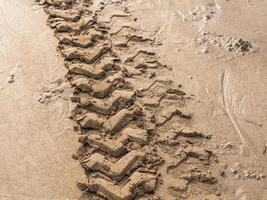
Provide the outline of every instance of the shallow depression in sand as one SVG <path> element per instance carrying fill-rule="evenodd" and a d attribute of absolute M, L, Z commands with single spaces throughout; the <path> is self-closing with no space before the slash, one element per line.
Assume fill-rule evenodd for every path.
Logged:
<path fill-rule="evenodd" d="M 242 69 L 226 69 L 223 74 L 222 81 L 222 90 L 225 109 L 230 120 L 240 138 L 242 143 L 255 154 L 260 155 L 264 151 L 266 144 L 267 139 L 266 130 L 264 124 L 266 120 L 267 100 L 264 94 L 265 92 L 266 78 L 264 78 L 265 72 L 267 70 L 263 69 L 251 70 L 250 66 Z"/>

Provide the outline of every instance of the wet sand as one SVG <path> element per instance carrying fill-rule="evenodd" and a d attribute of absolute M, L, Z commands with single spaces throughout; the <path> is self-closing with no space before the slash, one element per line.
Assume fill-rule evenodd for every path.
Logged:
<path fill-rule="evenodd" d="M 61 57 L 57 55 L 55 40 L 51 31 L 46 25 L 46 16 L 40 8 L 36 8 L 32 2 L 24 0 L 16 0 L 12 1 L 2 1 L 0 7 L 0 22 L 1 26 L 0 33 L 1 39 L 0 55 L 1 53 L 0 94 L 0 119 L 1 139 L 0 156 L 0 199 L 13 200 L 43 200 L 77 199 L 80 194 L 76 186 L 76 181 L 82 180 L 82 170 L 78 167 L 78 163 L 71 158 L 71 156 L 77 146 L 77 139 L 73 133 L 72 128 L 72 124 L 68 117 L 70 109 L 70 104 L 68 100 L 69 92 L 69 85 L 64 83 L 64 76 L 66 72 Z M 38 101 L 46 89 L 57 91 L 60 87 L 60 92 L 55 92 L 52 96 L 52 98 L 46 99 L 47 104 L 42 104 Z"/>
<path fill-rule="evenodd" d="M 2 99 L 1 129 L 12 134 L 2 135 L 4 143 L 1 150 L 4 160 L 0 177 L 9 184 L 0 185 L 0 192 L 8 199 L 15 197 L 19 199 L 40 198 L 77 198 L 81 193 L 75 187 L 75 181 L 83 182 L 81 189 L 85 190 L 82 199 L 148 199 L 152 196 L 156 199 L 204 199 L 263 200 L 267 198 L 266 166 L 267 124 L 267 78 L 266 61 L 267 35 L 267 5 L 265 1 L 182 0 L 92 1 L 69 1 L 54 0 L 42 2 L 49 17 L 47 24 L 55 31 L 55 35 L 60 42 L 58 48 L 63 57 L 57 56 L 56 45 L 59 42 L 52 37 L 52 32 L 45 26 L 46 18 L 38 6 L 32 6 L 28 3 L 2 3 L 1 8 L 1 22 L 5 28 L 1 33 L 4 46 L 1 53 L 8 56 L 3 62 L 3 69 L 0 73 L 0 95 L 6 97 Z M 82 151 L 75 156 L 80 159 L 81 166 L 87 170 L 88 181 L 83 181 L 80 166 L 69 158 L 78 147 L 71 124 L 66 117 L 70 115 L 77 124 L 76 128 L 81 134 L 80 140 L 83 144 Z M 69 83 L 73 89 L 72 101 L 77 105 L 72 112 L 69 104 L 70 88 Z M 62 79 L 68 71 L 68 82 Z M 36 190 L 28 192 L 34 184 Z M 28 48 L 30 53 L 22 54 Z M 64 184 L 56 184 L 64 179 Z M 38 9 L 32 13 L 32 8 Z M 23 11 L 29 11 L 26 16 Z M 23 18 L 23 23 L 17 23 Z M 69 66 L 67 70 L 62 66 Z"/>
<path fill-rule="evenodd" d="M 199 130 L 213 135 L 213 141 L 211 147 L 220 160 L 219 169 L 225 171 L 226 175 L 221 180 L 224 199 L 266 199 L 267 180 L 255 180 L 255 175 L 266 174 L 266 157 L 265 152 L 267 136 L 267 117 L 266 113 L 267 107 L 267 78 L 266 57 L 267 39 L 266 18 L 267 4 L 263 1 L 196 1 L 192 0 L 186 1 L 140 1 L 132 3 L 140 24 L 146 24 L 145 30 L 155 31 L 163 44 L 158 50 L 161 60 L 173 67 L 172 79 L 183 85 L 184 90 L 193 95 L 193 100 L 189 105 L 190 109 L 194 115 L 194 126 Z M 220 40 L 225 37 L 239 38 L 250 41 L 256 47 L 255 51 L 241 53 L 235 50 L 229 51 Z M 219 39 L 213 36 L 211 40 L 209 35 L 220 35 Z M 164 77 L 171 77 L 167 73 Z"/>

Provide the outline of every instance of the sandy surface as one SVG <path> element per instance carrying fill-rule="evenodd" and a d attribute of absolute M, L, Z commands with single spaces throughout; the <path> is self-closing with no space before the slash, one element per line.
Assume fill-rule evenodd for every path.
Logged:
<path fill-rule="evenodd" d="M 158 48 L 161 60 L 174 67 L 172 79 L 182 84 L 186 91 L 194 95 L 194 99 L 190 104 L 191 110 L 194 114 L 194 126 L 199 130 L 213 135 L 212 148 L 219 158 L 222 170 L 227 165 L 226 177 L 222 179 L 224 199 L 267 199 L 267 184 L 265 180 L 256 181 L 248 175 L 250 170 L 253 175 L 265 174 L 267 169 L 265 152 L 267 137 L 267 117 L 266 113 L 267 107 L 267 74 L 266 61 L 267 36 L 266 19 L 267 5 L 266 1 L 195 1 L 191 0 L 179 1 L 141 1 L 133 2 L 133 8 L 136 12 L 140 24 L 146 24 L 145 30 L 155 30 L 164 45 Z M 238 51 L 227 51 L 220 38 L 229 38 L 231 37 L 246 40 L 254 44 L 256 48 L 250 52 L 242 54 Z M 168 73 L 165 77 L 171 77 Z"/>
<path fill-rule="evenodd" d="M 42 200 L 77 199 L 80 193 L 76 187 L 75 182 L 82 179 L 81 169 L 77 167 L 77 163 L 71 157 L 77 145 L 77 140 L 72 131 L 72 125 L 68 117 L 70 106 L 69 102 L 66 100 L 69 94 L 69 86 L 62 81 L 66 72 L 65 71 L 61 57 L 57 56 L 55 41 L 52 32 L 46 25 L 46 17 L 43 11 L 34 7 L 32 2 L 28 1 L 15 0 L 13 1 L 1 1 L 0 10 L 0 22 L 1 26 L 0 31 L 1 43 L 0 52 L 1 56 L 0 91 L 0 119 L 1 139 L 0 154 L 0 199 L 13 200 Z M 55 92 L 49 104 L 42 104 L 38 101 L 46 90 Z"/>
<path fill-rule="evenodd" d="M 244 1 L 235 0 L 143 0 L 129 1 L 110 0 L 96 1 L 49 0 L 40 1 L 49 17 L 47 22 L 60 42 L 57 48 L 65 60 L 56 52 L 57 41 L 45 25 L 46 17 L 37 5 L 33 6 L 25 1 L 6 3 L 1 3 L 1 40 L 3 44 L 0 49 L 5 59 L 1 61 L 0 82 L 2 107 L 0 128 L 6 133 L 1 135 L 3 144 L 0 148 L 3 159 L 0 169 L 1 180 L 7 183 L 0 186 L 0 193 L 7 199 L 17 198 L 22 199 L 58 199 L 77 198 L 81 194 L 75 187 L 75 181 L 84 182 L 80 189 L 85 190 L 82 199 L 153 199 L 174 200 L 179 199 L 200 200 L 265 200 L 267 196 L 266 164 L 267 138 L 267 70 L 266 66 L 267 32 L 267 2 L 263 0 Z M 69 82 L 73 89 L 72 101 L 78 106 L 70 113 L 77 124 L 76 128 L 81 135 L 80 140 L 84 145 L 77 153 L 81 166 L 87 170 L 88 181 L 83 181 L 79 164 L 69 158 L 77 147 L 71 124 L 67 118 L 71 110 L 68 98 L 70 91 Z M 68 71 L 68 82 L 62 79 Z M 69 66 L 67 70 L 62 66 Z"/>

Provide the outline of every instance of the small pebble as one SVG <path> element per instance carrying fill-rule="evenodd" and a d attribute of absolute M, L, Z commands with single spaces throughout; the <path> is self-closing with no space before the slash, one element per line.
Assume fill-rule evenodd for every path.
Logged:
<path fill-rule="evenodd" d="M 8 77 L 7 81 L 8 83 L 12 83 L 16 81 L 14 81 L 14 76 L 12 75 Z"/>

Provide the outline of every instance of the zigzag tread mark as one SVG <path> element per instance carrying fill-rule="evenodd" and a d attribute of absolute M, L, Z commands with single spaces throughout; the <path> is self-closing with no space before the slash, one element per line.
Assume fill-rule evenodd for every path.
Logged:
<path fill-rule="evenodd" d="M 139 50 L 141 49 L 137 50 L 137 52 L 131 53 L 133 54 L 129 56 L 125 61 L 126 63 L 129 62 L 133 62 L 136 57 L 142 54 L 149 56 L 155 56 L 155 52 L 152 52 L 148 50 Z"/>
<path fill-rule="evenodd" d="M 94 29 L 93 30 L 89 30 L 85 33 L 82 33 L 78 35 L 77 34 L 69 33 L 60 33 L 56 34 L 56 36 L 61 44 L 69 45 L 71 46 L 75 46 L 83 48 L 87 48 L 91 47 L 97 42 L 100 40 L 106 39 L 106 38 L 103 33 Z"/>
<path fill-rule="evenodd" d="M 76 22 L 66 21 L 62 21 L 62 19 L 58 18 L 52 18 L 48 20 L 48 24 L 51 28 L 55 29 L 55 33 L 66 32 L 74 32 L 78 33 L 82 30 L 87 28 L 91 26 L 95 23 L 95 21 L 93 17 L 82 17 L 84 18 L 80 18 L 80 20 Z"/>
<path fill-rule="evenodd" d="M 80 119 L 77 120 L 80 126 L 85 129 L 93 129 L 98 130 L 102 129 L 103 125 L 105 121 L 105 118 L 103 117 L 99 117 L 97 114 L 93 113 L 88 113 Z"/>
<path fill-rule="evenodd" d="M 82 12 L 82 8 L 70 9 L 64 10 L 60 9 L 56 9 L 55 7 L 48 6 L 50 7 L 45 7 L 44 9 L 47 14 L 51 16 L 49 17 L 60 18 L 61 18 L 67 21 L 71 21 L 74 22 L 78 21 L 81 17 Z"/>
<path fill-rule="evenodd" d="M 145 153 L 144 152 L 140 152 L 136 150 L 133 150 L 114 163 L 108 160 L 102 155 L 98 153 L 93 154 L 93 155 L 86 159 L 81 161 L 82 165 L 85 169 L 89 169 L 93 171 L 98 171 L 113 179 L 118 180 L 122 179 L 126 174 L 126 173 L 130 172 L 134 169 L 138 168 L 142 163 L 145 157 Z"/>
<path fill-rule="evenodd" d="M 106 121 L 105 121 L 104 125 L 103 125 L 106 132 L 113 134 L 116 132 L 120 131 L 121 129 L 127 125 L 135 118 L 136 114 L 136 113 L 140 111 L 138 108 L 136 108 L 133 110 L 123 109 Z"/>
<path fill-rule="evenodd" d="M 112 94 L 112 96 L 106 100 L 104 100 L 96 98 L 80 98 L 78 105 L 83 108 L 87 110 L 88 110 L 101 114 L 111 115 L 112 112 L 118 111 L 124 108 L 126 108 L 133 104 L 135 93 L 136 92 L 131 91 L 119 90 L 115 90 Z"/>
<path fill-rule="evenodd" d="M 105 118 L 94 113 L 88 113 L 84 115 L 79 119 L 77 119 L 78 122 L 82 128 L 86 129 L 103 130 L 106 132 L 110 133 L 114 133 L 121 130 L 124 126 L 128 125 L 134 118 L 137 112 L 138 112 L 138 108 L 137 108 L 133 110 L 123 109 L 108 119 Z"/>
<path fill-rule="evenodd" d="M 74 74 L 87 76 L 87 77 L 95 79 L 100 79 L 104 77 L 105 77 L 106 73 L 104 70 L 94 68 L 92 65 L 88 65 L 77 63 L 76 63 L 68 66 L 69 70 L 69 73 Z"/>
<path fill-rule="evenodd" d="M 110 51 L 111 47 L 110 44 L 101 44 L 103 45 L 98 45 L 93 48 L 86 49 L 75 47 L 66 47 L 61 50 L 61 52 L 67 61 L 78 60 L 81 62 L 88 63 L 86 64 L 91 64 L 95 62 L 101 58 L 101 56 L 102 56 L 109 51 Z"/>
<path fill-rule="evenodd" d="M 77 76 L 75 77 L 71 77 L 70 84 L 75 88 L 80 90 L 84 92 L 88 92 L 92 90 L 90 84 L 89 85 L 89 80 L 85 77 L 81 76 Z"/>
<path fill-rule="evenodd" d="M 100 82 L 93 85 L 92 87 L 93 93 L 92 91 L 92 96 L 98 98 L 102 99 L 106 97 L 115 90 L 118 84 L 124 82 L 124 79 L 122 78 L 112 81 L 106 80 L 104 80 Z"/>
<path fill-rule="evenodd" d="M 115 57 L 111 56 L 107 56 L 102 58 L 96 63 L 92 64 L 80 63 L 81 62 L 75 63 L 66 63 L 66 67 L 67 66 L 69 70 L 69 74 L 73 74 L 80 75 L 95 79 L 101 79 L 105 77 L 107 78 L 107 82 L 111 82 L 122 79 L 122 74 L 118 74 L 116 73 L 110 76 L 111 77 L 106 77 L 107 73 L 111 71 L 116 71 L 120 70 L 120 67 L 115 63 L 119 62 L 119 59 Z"/>
<path fill-rule="evenodd" d="M 120 156 L 127 151 L 126 146 L 129 142 L 134 142 L 142 146 L 143 145 L 147 142 L 147 134 L 146 130 L 135 128 L 125 128 L 122 132 L 121 136 L 115 140 L 111 139 L 106 139 L 108 138 L 103 139 L 98 135 L 89 135 L 86 140 L 87 144 L 93 147 L 100 149 L 100 150 L 109 154 L 113 156 L 118 157 Z"/>
<path fill-rule="evenodd" d="M 137 197 L 137 196 L 141 196 L 145 194 L 145 193 L 149 193 L 154 191 L 156 187 L 156 177 L 153 175 L 145 173 L 135 172 L 129 179 L 128 183 L 124 186 L 120 186 L 113 184 L 113 183 L 101 178 L 96 178 L 90 179 L 87 185 L 88 189 L 88 191 L 95 193 L 96 193 L 101 196 L 105 197 L 110 200 L 131 200 Z"/>

